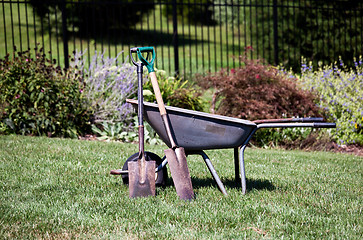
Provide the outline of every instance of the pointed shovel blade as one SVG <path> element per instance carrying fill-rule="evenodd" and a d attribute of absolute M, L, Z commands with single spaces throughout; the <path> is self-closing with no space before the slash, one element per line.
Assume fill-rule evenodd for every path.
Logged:
<path fill-rule="evenodd" d="M 143 164 L 141 159 L 137 161 L 132 161 L 128 163 L 129 187 L 129 197 L 132 198 L 140 197 L 155 196 L 155 161 L 147 161 L 143 160 Z"/>
<path fill-rule="evenodd" d="M 194 199 L 194 194 L 190 175 L 188 167 L 185 153 L 184 148 L 179 147 L 174 150 L 172 149 L 168 149 L 164 151 L 169 164 L 170 170 L 177 193 L 181 200 L 190 200 Z"/>

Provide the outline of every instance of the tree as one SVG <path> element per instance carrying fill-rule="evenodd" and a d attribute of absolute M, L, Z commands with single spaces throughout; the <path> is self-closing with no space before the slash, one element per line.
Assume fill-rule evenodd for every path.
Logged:
<path fill-rule="evenodd" d="M 335 60 L 340 56 L 346 65 L 353 64 L 353 57 L 357 57 L 362 52 L 363 32 L 361 26 L 363 19 L 363 5 L 361 1 L 349 0 L 308 0 L 296 1 L 278 0 L 274 1 L 228 0 L 222 0 L 214 2 L 223 8 L 219 11 L 215 11 L 215 19 L 220 22 L 225 22 L 235 31 L 239 28 L 243 30 L 246 29 L 245 35 L 251 37 L 250 41 L 253 48 L 263 52 L 267 59 L 271 63 L 275 63 L 275 53 L 277 45 L 277 50 L 278 62 L 290 67 L 296 70 L 300 69 L 300 57 L 304 57 L 312 61 L 315 65 L 320 61 L 326 63 L 330 63 Z M 273 44 L 276 39 L 277 44 Z"/>
<path fill-rule="evenodd" d="M 169 1 L 169 4 L 166 4 L 163 10 L 163 14 L 169 18 L 173 17 L 173 4 L 175 4 L 177 11 L 177 16 L 181 16 L 181 20 L 185 23 L 194 24 L 209 25 L 213 25 L 216 23 L 213 18 L 213 1 L 209 0 L 181 0 L 177 1 Z"/>
<path fill-rule="evenodd" d="M 143 16 L 154 9 L 154 0 L 143 0 L 143 4 L 137 4 L 135 0 L 115 0 L 111 1 L 95 0 L 75 0 L 71 1 L 63 0 L 46 1 L 40 0 L 30 0 L 30 3 L 39 17 L 43 20 L 49 21 L 48 19 L 53 22 L 52 26 L 56 26 L 60 29 L 62 18 L 62 12 L 66 14 L 67 23 L 68 27 L 68 31 L 81 36 L 87 36 L 91 32 L 110 32 L 123 30 L 129 28 L 129 26 L 141 21 Z"/>

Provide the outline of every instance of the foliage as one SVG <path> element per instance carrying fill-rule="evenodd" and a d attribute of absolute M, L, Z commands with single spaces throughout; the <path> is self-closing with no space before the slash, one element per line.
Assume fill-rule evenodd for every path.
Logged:
<path fill-rule="evenodd" d="M 100 136 L 96 138 L 100 140 L 111 141 L 116 141 L 131 142 L 137 137 L 136 133 L 132 132 L 132 136 L 129 132 L 124 131 L 123 124 L 119 122 L 114 123 L 102 122 L 101 126 L 97 127 L 96 125 L 92 125 L 92 131 Z"/>
<path fill-rule="evenodd" d="M 286 149 L 305 149 L 313 146 L 313 147 L 321 149 L 325 149 L 329 147 L 327 141 L 322 141 L 329 135 L 324 131 L 319 130 L 321 129 L 299 128 L 273 128 L 261 129 L 257 131 L 254 135 L 251 140 L 251 144 L 259 147 L 268 148 L 278 148 L 280 147 Z"/>
<path fill-rule="evenodd" d="M 114 122 L 123 122 L 123 130 L 127 129 L 132 119 L 131 106 L 126 103 L 126 99 L 136 92 L 137 86 L 137 76 L 134 67 L 127 62 L 121 63 L 118 60 L 120 53 L 114 58 L 105 57 L 104 54 L 95 52 L 88 67 L 86 67 L 82 58 L 83 53 L 77 52 L 75 55 L 75 61 L 70 65 L 75 67 L 76 66 L 81 69 L 84 76 L 85 87 L 84 90 L 84 96 L 90 103 L 91 108 L 94 114 L 95 122 L 101 122 L 105 121 Z"/>
<path fill-rule="evenodd" d="M 248 50 L 244 56 L 239 57 L 243 65 L 237 69 L 231 69 L 229 73 L 224 69 L 215 74 L 210 74 L 205 77 L 199 76 L 198 83 L 205 88 L 214 88 L 214 93 L 211 104 L 211 112 L 223 115 L 251 120 L 280 118 L 291 117 L 317 117 L 323 115 L 322 111 L 315 104 L 316 98 L 313 94 L 306 90 L 302 90 L 297 84 L 295 79 L 273 67 L 265 64 L 260 60 L 250 60 L 247 58 Z M 295 142 L 297 144 L 306 138 L 311 133 L 310 129 L 298 129 L 261 129 L 254 135 L 252 143 L 259 146 L 285 146 L 290 145 Z"/>
<path fill-rule="evenodd" d="M 135 132 L 136 122 L 132 120 L 134 115 L 130 105 L 126 101 L 127 98 L 136 98 L 137 81 L 136 68 L 128 63 L 119 63 L 117 59 L 121 53 L 115 58 L 109 58 L 97 52 L 92 58 L 89 68 L 86 68 L 82 58 L 82 53 L 75 53 L 75 59 L 71 66 L 80 68 L 84 76 L 85 87 L 84 90 L 84 97 L 89 101 L 91 109 L 94 115 L 95 122 L 101 123 L 92 126 L 92 130 L 99 135 L 101 140 L 132 141 L 136 141 L 138 136 Z M 185 108 L 196 110 L 201 110 L 203 106 L 202 101 L 196 90 L 187 87 L 187 82 L 167 76 L 164 70 L 157 70 L 156 72 L 160 88 L 165 104 Z M 148 81 L 147 76 L 144 74 L 144 100 L 152 103 L 156 100 L 153 92 L 151 81 Z M 161 141 L 153 130 L 149 125 L 145 124 L 145 141 L 149 143 L 156 144 Z"/>
<path fill-rule="evenodd" d="M 139 140 L 137 132 L 138 130 L 137 117 L 134 118 L 133 127 L 134 125 L 133 131 L 131 130 L 125 131 L 123 126 L 121 122 L 110 123 L 106 122 L 102 122 L 101 126 L 92 125 L 93 132 L 99 135 L 98 139 L 101 140 L 112 141 L 131 142 L 135 142 Z M 156 144 L 161 144 L 162 140 L 158 136 L 151 126 L 148 123 L 144 122 L 144 141 L 149 144 L 155 145 Z"/>
<path fill-rule="evenodd" d="M 111 1 L 95 0 L 91 1 L 87 0 L 63 1 L 58 0 L 56 1 L 30 0 L 30 3 L 41 20 L 46 22 L 50 20 L 52 22 L 51 26 L 57 28 L 56 31 L 62 27 L 62 9 L 65 14 L 68 25 L 68 31 L 83 37 L 89 36 L 90 31 L 104 34 L 116 33 L 142 20 L 143 16 L 148 14 L 154 7 L 154 0 L 143 0 L 143 4 L 135 4 L 136 0 L 125 0 Z"/>
<path fill-rule="evenodd" d="M 182 0 L 177 3 L 176 7 L 177 15 L 181 21 L 191 24 L 214 25 L 216 23 L 213 19 L 213 1 L 209 0 L 199 0 L 198 3 L 188 0 Z M 169 18 L 172 18 L 173 14 L 173 4 L 167 4 L 163 10 L 163 14 Z"/>
<path fill-rule="evenodd" d="M 0 120 L 2 121 L 1 130 L 4 133 L 28 134 L 35 135 L 62 136 L 75 137 L 90 130 L 90 126 L 91 114 L 88 110 L 88 104 L 82 93 L 84 88 L 84 84 L 82 76 L 76 67 L 71 67 L 67 71 L 55 66 L 55 59 L 53 63 L 47 58 L 42 49 L 37 50 L 34 59 L 29 51 L 17 52 L 14 48 L 14 53 L 10 56 L 9 54 L 0 60 Z"/>
<path fill-rule="evenodd" d="M 181 78 L 177 79 L 173 77 L 167 76 L 166 72 L 162 70 L 156 70 L 156 74 L 161 94 L 165 104 L 171 106 L 177 107 L 199 111 L 203 111 L 203 101 L 200 96 L 200 93 L 192 87 L 188 85 L 188 81 L 183 81 Z M 156 101 L 155 95 L 151 93 L 154 91 L 150 80 L 144 83 L 144 100 L 150 102 Z"/>
<path fill-rule="evenodd" d="M 337 123 L 336 132 L 334 136 L 339 144 L 356 143 L 363 145 L 363 67 L 362 56 L 358 60 L 354 58 L 355 68 L 348 68 L 341 59 L 333 64 L 327 65 L 318 64 L 320 65 L 315 71 L 311 62 L 307 63 L 306 59 L 303 59 L 303 63 L 302 67 L 300 80 L 306 89 L 313 91 L 319 96 L 320 100 L 319 105 L 326 110 L 329 114 L 330 119 Z"/>
<path fill-rule="evenodd" d="M 272 67 L 264 64 L 259 60 L 249 60 L 246 55 L 240 57 L 243 66 L 236 69 L 232 69 L 229 73 L 224 69 L 215 74 L 210 74 L 205 77 L 200 76 L 198 79 L 200 85 L 207 89 L 213 87 L 215 91 L 212 104 L 218 114 L 252 120 L 261 119 L 300 116 L 314 116 L 316 117 L 320 115 L 319 110 L 314 103 L 314 96 L 307 91 L 301 90 L 293 80 L 284 75 L 279 73 L 278 69 Z"/>
<path fill-rule="evenodd" d="M 273 1 L 264 1 L 263 6 L 260 1 L 220 0 L 215 3 L 221 5 L 221 10 L 215 12 L 215 19 L 219 22 L 224 22 L 235 31 L 242 31 L 248 27 L 251 31 L 251 35 L 259 36 L 258 39 L 250 44 L 257 49 L 261 49 L 266 56 L 274 56 L 275 49 L 271 41 L 272 37 L 277 37 L 278 47 L 278 63 L 282 63 L 286 66 L 292 67 L 294 71 L 300 71 L 300 59 L 295 56 L 305 56 L 316 64 L 320 61 L 328 63 L 337 56 L 341 56 L 346 64 L 353 66 L 352 60 L 354 56 L 362 52 L 362 46 L 353 43 L 362 42 L 362 28 L 360 28 L 362 15 L 361 10 L 362 6 L 360 1 L 343 0 L 315 0 L 299 2 L 295 1 L 278 0 L 276 6 L 271 4 L 265 4 Z M 277 21 L 277 36 L 273 31 L 275 17 Z M 341 44 L 347 45 L 342 49 Z M 276 16 L 273 15 L 276 9 Z"/>

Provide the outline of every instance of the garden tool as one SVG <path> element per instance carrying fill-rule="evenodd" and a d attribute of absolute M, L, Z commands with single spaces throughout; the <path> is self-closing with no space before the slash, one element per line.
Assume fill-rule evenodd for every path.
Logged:
<path fill-rule="evenodd" d="M 138 120 L 139 154 L 137 161 L 131 161 L 128 163 L 129 185 L 129 194 L 130 198 L 151 196 L 155 196 L 155 161 L 146 161 L 144 149 L 144 137 L 143 114 L 144 110 L 143 101 L 143 79 L 142 77 L 144 64 L 141 62 L 136 62 L 131 54 L 138 52 L 138 48 L 131 48 L 130 53 L 133 64 L 137 67 L 138 83 Z"/>
<path fill-rule="evenodd" d="M 149 73 L 156 98 L 160 114 L 171 145 L 171 148 L 164 151 L 168 162 L 173 180 L 178 196 L 183 200 L 191 200 L 194 198 L 194 194 L 190 175 L 188 167 L 185 153 L 184 148 L 178 146 L 175 142 L 174 138 L 168 117 L 162 97 L 160 91 L 157 79 L 154 68 L 155 52 L 154 47 L 142 47 L 137 49 L 138 56 L 141 61 L 147 68 Z M 149 55 L 147 55 L 146 60 L 141 53 L 145 52 Z M 148 61 L 150 53 L 152 54 L 151 59 Z"/>

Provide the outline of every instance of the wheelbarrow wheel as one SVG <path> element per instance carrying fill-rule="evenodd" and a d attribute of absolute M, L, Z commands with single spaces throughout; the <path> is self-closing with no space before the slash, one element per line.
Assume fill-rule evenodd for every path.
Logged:
<path fill-rule="evenodd" d="M 167 170 L 165 166 L 161 171 L 155 173 L 156 179 L 155 178 L 155 183 L 157 187 L 165 187 L 168 176 Z M 158 165 L 162 164 L 162 160 L 159 156 L 154 153 L 150 152 L 145 152 L 145 157 L 146 161 L 155 161 L 156 165 L 155 167 L 160 166 Z M 140 153 L 135 153 L 127 159 L 122 168 L 122 170 L 128 170 L 128 162 L 133 161 L 137 161 L 138 159 L 138 154 Z M 122 179 L 124 184 L 128 185 L 129 181 L 128 175 L 127 173 L 125 174 L 121 174 Z"/>

